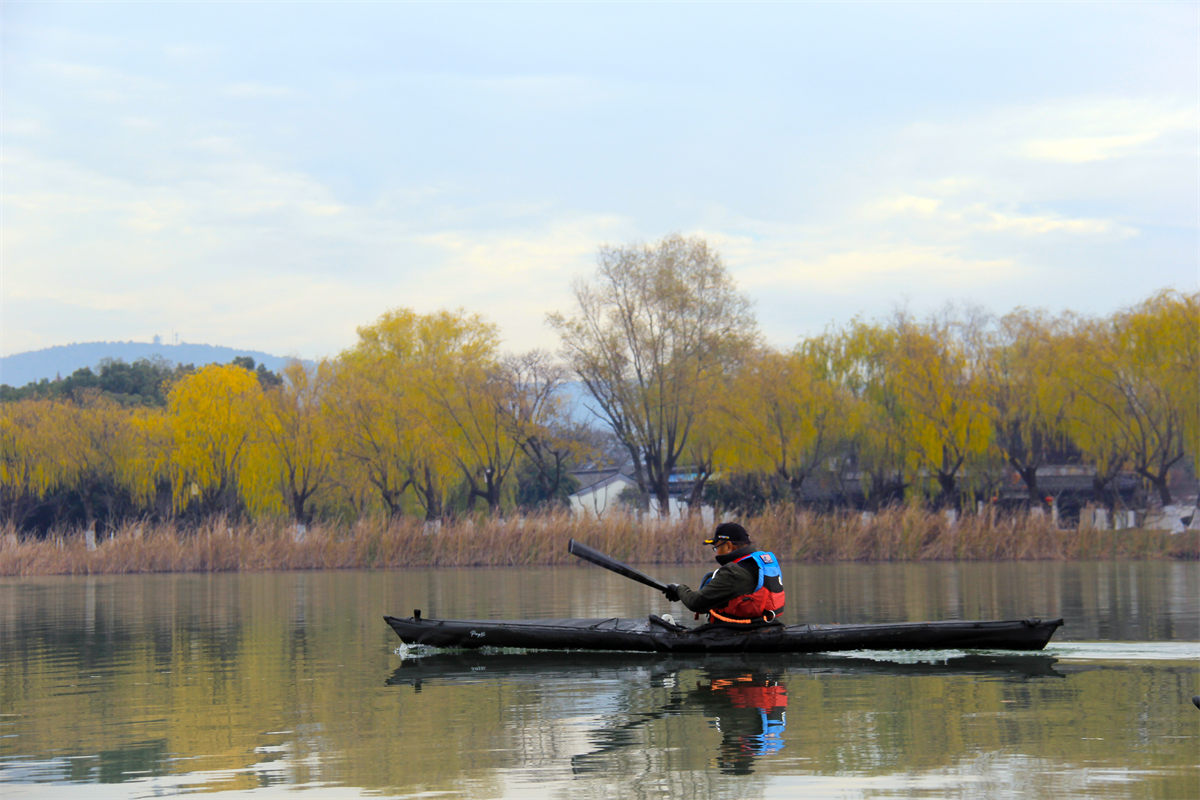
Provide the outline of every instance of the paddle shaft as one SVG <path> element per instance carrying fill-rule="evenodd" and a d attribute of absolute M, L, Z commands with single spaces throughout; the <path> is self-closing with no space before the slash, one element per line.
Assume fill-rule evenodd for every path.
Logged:
<path fill-rule="evenodd" d="M 660 591 L 665 591 L 668 586 L 637 570 L 583 544 L 571 539 L 568 546 L 569 552 L 588 561 Z"/>

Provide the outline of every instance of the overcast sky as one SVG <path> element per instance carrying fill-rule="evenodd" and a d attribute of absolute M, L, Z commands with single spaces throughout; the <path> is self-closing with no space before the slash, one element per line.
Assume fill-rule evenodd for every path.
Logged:
<path fill-rule="evenodd" d="M 3 60 L 2 311 L 0 354 L 94 340 L 186 340 L 312 358 L 337 355 L 387 308 L 475 310 L 500 326 L 507 351 L 557 347 L 545 313 L 572 310 L 571 281 L 593 275 L 598 246 L 650 242 L 675 232 L 707 238 L 747 296 L 770 343 L 783 347 L 858 317 L 882 320 L 902 305 L 919 316 L 952 302 L 1004 313 L 1020 306 L 1106 315 L 1168 287 L 1194 292 L 1200 284 L 1200 3 L 790 4 L 25 3 L 7 0 L 0 6 Z"/>

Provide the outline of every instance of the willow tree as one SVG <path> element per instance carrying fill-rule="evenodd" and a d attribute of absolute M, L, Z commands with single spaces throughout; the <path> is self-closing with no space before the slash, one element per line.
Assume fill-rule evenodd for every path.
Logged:
<path fill-rule="evenodd" d="M 104 512 L 104 520 L 109 524 L 114 523 L 118 503 L 123 495 L 132 500 L 146 502 L 154 495 L 156 470 L 146 468 L 144 447 L 135 413 L 119 405 L 96 389 L 80 392 L 76 404 L 60 404 L 58 415 L 59 461 L 66 475 L 66 481 L 78 494 L 84 513 L 84 528 L 94 529 L 100 511 Z"/>
<path fill-rule="evenodd" d="M 404 308 L 385 312 L 374 324 L 358 328 L 359 339 L 354 347 L 340 355 L 334 365 L 334 378 L 329 394 L 329 412 L 334 418 L 334 443 L 341 462 L 339 480 L 351 496 L 362 493 L 365 486 L 371 486 L 390 516 L 402 515 L 409 492 L 428 520 L 437 520 L 443 515 L 448 483 L 453 479 L 454 463 L 431 422 L 432 415 L 419 372 L 425 368 L 417 313 Z"/>
<path fill-rule="evenodd" d="M 1070 394 L 1066 419 L 1066 428 L 1071 441 L 1094 469 L 1093 490 L 1109 509 L 1115 508 L 1118 499 L 1113 486 L 1119 474 L 1128 468 L 1132 461 L 1132 441 L 1128 434 L 1125 402 L 1118 377 L 1120 350 L 1110 322 L 1096 319 L 1077 319 L 1074 324 L 1066 346 L 1061 349 L 1061 359 L 1055 376 Z"/>
<path fill-rule="evenodd" d="M 1122 387 L 1129 409 L 1135 471 L 1153 487 L 1164 506 L 1173 502 L 1169 484 L 1169 472 L 1178 463 L 1196 446 L 1197 418 L 1200 413 L 1200 292 L 1187 295 L 1175 292 L 1163 292 L 1118 316 L 1116 327 L 1126 367 Z"/>
<path fill-rule="evenodd" d="M 1164 292 L 1107 320 L 1082 323 L 1067 373 L 1077 392 L 1073 422 L 1073 437 L 1084 452 L 1097 464 L 1098 476 L 1113 477 L 1122 466 L 1132 468 L 1154 488 L 1164 506 L 1173 502 L 1168 480 L 1170 470 L 1197 446 L 1200 360 L 1200 295 Z"/>
<path fill-rule="evenodd" d="M 476 313 L 442 311 L 419 317 L 416 328 L 421 356 L 415 374 L 425 401 L 422 407 L 430 428 L 442 441 L 446 451 L 457 466 L 470 498 L 481 498 L 493 513 L 500 511 L 502 495 L 521 450 L 519 435 L 514 435 L 511 385 L 498 354 L 499 337 L 497 327 Z"/>
<path fill-rule="evenodd" d="M 1068 319 L 1050 318 L 1040 312 L 1019 309 L 1001 318 L 996 328 L 991 331 L 986 346 L 988 355 L 982 362 L 995 445 L 1025 485 L 1030 501 L 1039 504 L 1043 502 L 1043 494 L 1038 484 L 1037 471 L 1065 442 L 1071 389 L 1057 376 L 1063 362 L 1062 348 L 1068 344 Z"/>
<path fill-rule="evenodd" d="M 898 331 L 894 328 L 856 320 L 834 341 L 832 359 L 836 363 L 847 398 L 849 428 L 847 437 L 853 451 L 853 458 L 861 475 L 864 495 L 876 505 L 902 499 L 915 477 L 915 467 L 911 467 L 909 455 L 913 433 L 907 422 L 908 410 L 895 384 L 899 377 L 891 368 L 892 353 L 897 347 Z"/>
<path fill-rule="evenodd" d="M 442 516 L 450 487 L 462 484 L 471 498 L 483 498 L 491 510 L 498 510 L 505 485 L 519 451 L 500 409 L 504 403 L 505 382 L 499 377 L 498 329 L 478 315 L 462 311 L 421 314 L 408 309 L 396 309 L 383 314 L 376 323 L 359 329 L 359 343 L 340 357 L 330 406 L 338 421 L 340 452 L 378 491 L 390 514 L 400 514 L 409 491 L 431 521 Z"/>
<path fill-rule="evenodd" d="M 132 408 L 127 422 L 133 442 L 128 472 L 142 483 L 135 486 L 135 499 L 139 497 L 146 501 L 150 512 L 159 517 L 169 516 L 174 506 L 172 483 L 173 468 L 172 461 L 174 449 L 172 423 L 165 408 L 150 406 Z"/>
<path fill-rule="evenodd" d="M 182 510 L 194 502 L 207 509 L 236 514 L 242 507 L 241 489 L 243 461 L 260 424 L 262 390 L 256 374 L 238 365 L 209 365 L 183 378 L 174 385 L 168 393 L 167 418 L 173 446 L 170 463 L 175 507 Z"/>
<path fill-rule="evenodd" d="M 64 484 L 70 471 L 63 458 L 62 420 L 64 403 L 40 399 L 23 399 L 0 404 L 0 519 L 21 529 L 47 495 Z"/>
<path fill-rule="evenodd" d="M 331 445 L 330 422 L 324 408 L 331 377 L 330 363 L 323 361 L 311 368 L 298 361 L 291 361 L 282 370 L 282 383 L 271 386 L 264 392 L 257 445 L 253 450 L 254 459 L 245 483 L 251 488 L 246 499 L 255 510 L 279 510 L 285 507 L 296 523 L 308 523 L 311 517 L 309 500 L 330 483 L 333 473 L 333 449 Z"/>
<path fill-rule="evenodd" d="M 958 504 L 961 475 L 966 464 L 973 463 L 977 468 L 991 445 L 990 411 L 978 361 L 981 354 L 969 346 L 974 338 L 967 329 L 977 321 L 953 319 L 944 314 L 920 325 L 902 317 L 896 323 L 897 336 L 888 361 L 908 432 L 910 465 L 931 472 L 938 483 L 940 505 Z M 978 481 L 981 477 L 977 472 L 972 477 Z"/>
<path fill-rule="evenodd" d="M 629 453 L 640 489 L 656 500 L 660 514 L 668 514 L 669 480 L 701 416 L 705 412 L 720 381 L 727 379 L 758 335 L 749 301 L 737 291 L 718 254 L 701 239 L 673 235 L 649 246 L 601 247 L 594 281 L 574 283 L 574 315 L 552 314 L 548 319 L 561 337 L 565 358 L 596 404 L 596 409 Z"/>
<path fill-rule="evenodd" d="M 829 457 L 851 427 L 853 414 L 843 388 L 831 373 L 831 363 L 823 339 L 804 341 L 789 353 L 764 349 L 746 362 L 724 404 L 725 429 L 729 432 L 734 466 L 740 470 L 772 473 L 787 483 L 794 502 L 801 502 L 803 484 Z"/>

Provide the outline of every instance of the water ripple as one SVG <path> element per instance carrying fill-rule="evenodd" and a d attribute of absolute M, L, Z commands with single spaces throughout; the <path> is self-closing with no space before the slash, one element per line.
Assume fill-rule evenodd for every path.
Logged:
<path fill-rule="evenodd" d="M 1050 645 L 1044 652 L 1062 660 L 1115 661 L 1200 661 L 1200 642 L 1177 641 L 1173 642 L 1118 642 L 1106 641 L 1088 642 L 1072 641 Z"/>

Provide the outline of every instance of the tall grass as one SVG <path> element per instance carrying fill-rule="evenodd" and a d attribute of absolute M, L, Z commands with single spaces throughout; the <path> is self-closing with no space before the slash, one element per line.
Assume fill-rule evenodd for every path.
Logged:
<path fill-rule="evenodd" d="M 694 518 L 674 522 L 619 514 L 601 520 L 553 513 L 518 518 L 473 520 L 431 525 L 419 520 L 363 519 L 351 525 L 315 524 L 301 534 L 288 522 L 233 523 L 217 517 L 199 526 L 129 524 L 97 540 L 90 549 L 82 532 L 53 532 L 42 540 L 22 536 L 11 526 L 0 528 L 0 576 L 430 567 L 549 565 L 578 563 L 567 551 L 567 541 L 573 537 L 621 560 L 645 564 L 705 563 L 712 555 L 701 543 L 712 526 Z M 784 562 L 975 560 L 1062 560 L 1159 558 L 1200 559 L 1200 533 L 1174 534 L 1144 530 L 1103 531 L 1088 527 L 1061 531 L 1043 516 L 966 515 L 953 524 L 944 515 L 911 508 L 895 508 L 877 514 L 800 512 L 782 507 L 743 521 L 758 545 L 775 551 Z"/>

